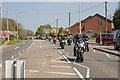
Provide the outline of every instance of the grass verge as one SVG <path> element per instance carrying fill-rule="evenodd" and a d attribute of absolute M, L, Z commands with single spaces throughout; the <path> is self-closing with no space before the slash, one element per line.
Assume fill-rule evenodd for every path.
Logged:
<path fill-rule="evenodd" d="M 96 40 L 96 37 L 90 37 L 90 40 Z"/>
<path fill-rule="evenodd" d="M 6 41 L 7 40 L 5 40 L 1 42 L 0 45 L 0 46 L 4 44 Z"/>
<path fill-rule="evenodd" d="M 16 41 L 14 40 L 10 40 L 8 44 L 7 42 L 7 45 L 12 45 L 18 43 L 22 41 L 22 39 L 20 39 Z"/>

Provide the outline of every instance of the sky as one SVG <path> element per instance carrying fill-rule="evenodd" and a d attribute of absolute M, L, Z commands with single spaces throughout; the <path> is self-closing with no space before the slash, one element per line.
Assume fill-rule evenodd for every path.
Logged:
<path fill-rule="evenodd" d="M 7 7 L 8 9 L 8 17 L 12 19 L 17 21 L 18 23 L 22 24 L 23 28 L 31 30 L 35 32 L 40 25 L 49 24 L 53 27 L 56 27 L 56 20 L 58 17 L 58 26 L 61 27 L 65 28 L 68 27 L 69 23 L 68 22 L 68 13 L 71 12 L 71 26 L 77 22 L 79 22 L 79 2 L 13 2 L 7 2 L 7 0 L 4 2 L 2 2 L 2 17 L 6 18 L 7 12 Z M 105 3 L 103 2 L 80 2 L 80 12 L 81 20 L 85 19 L 86 18 L 91 15 L 92 16 L 96 14 L 97 13 L 101 14 L 101 15 L 105 16 Z M 115 11 L 117 7 L 118 9 L 118 2 L 108 2 L 108 17 L 113 16 L 113 15 Z"/>

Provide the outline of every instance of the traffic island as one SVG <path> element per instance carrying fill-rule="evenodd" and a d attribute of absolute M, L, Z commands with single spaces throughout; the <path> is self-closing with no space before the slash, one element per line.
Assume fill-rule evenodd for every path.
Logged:
<path fill-rule="evenodd" d="M 111 54 L 115 55 L 120 57 L 120 51 L 115 50 L 110 48 L 102 47 L 94 47 L 93 49 L 97 50 Z"/>

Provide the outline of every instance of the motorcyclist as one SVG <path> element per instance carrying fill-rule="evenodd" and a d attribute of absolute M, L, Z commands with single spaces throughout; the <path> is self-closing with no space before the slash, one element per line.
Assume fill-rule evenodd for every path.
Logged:
<path fill-rule="evenodd" d="M 48 38 L 49 40 L 50 41 L 51 41 L 51 37 L 50 34 Z"/>
<path fill-rule="evenodd" d="M 76 52 L 77 42 L 79 42 L 80 39 L 84 40 L 83 39 L 81 35 L 81 34 L 76 33 L 78 34 L 74 37 L 74 45 L 75 43 L 74 48 L 74 56 L 76 56 Z"/>
<path fill-rule="evenodd" d="M 88 42 L 89 38 L 86 33 L 84 33 L 83 38 L 84 41 L 86 46 L 85 49 L 86 51 L 86 47 L 88 52 L 89 50 Z"/>

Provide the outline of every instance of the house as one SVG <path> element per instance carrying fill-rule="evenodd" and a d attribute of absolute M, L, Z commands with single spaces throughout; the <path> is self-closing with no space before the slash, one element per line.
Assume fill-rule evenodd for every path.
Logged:
<path fill-rule="evenodd" d="M 43 33 L 45 34 L 50 33 L 50 29 L 43 29 Z"/>
<path fill-rule="evenodd" d="M 64 32 L 69 32 L 69 28 L 68 27 L 64 29 Z"/>
<path fill-rule="evenodd" d="M 100 30 L 100 28 L 98 24 L 98 20 L 102 20 L 101 32 L 102 31 L 104 31 L 105 33 L 106 29 L 106 18 L 103 16 L 97 13 L 98 14 L 93 15 L 95 16 L 90 16 L 85 19 L 81 21 L 81 29 L 83 33 L 83 31 L 88 32 L 99 32 Z M 80 31 L 79 24 L 79 22 L 77 22 L 77 23 L 71 26 L 70 28 L 70 32 L 73 34 L 74 34 Z M 113 24 L 112 26 L 113 22 L 111 20 L 107 19 L 107 31 L 112 32 Z"/>
<path fill-rule="evenodd" d="M 59 32 L 59 28 L 52 28 L 50 32 L 53 33 L 58 33 Z"/>

